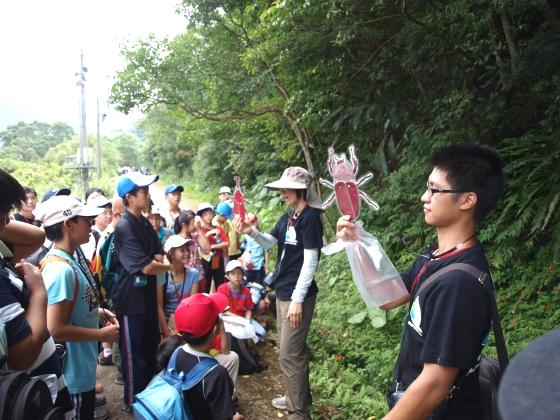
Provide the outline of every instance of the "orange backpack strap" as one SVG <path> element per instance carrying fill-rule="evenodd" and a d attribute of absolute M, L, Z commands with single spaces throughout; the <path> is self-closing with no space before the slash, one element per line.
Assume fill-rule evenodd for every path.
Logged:
<path fill-rule="evenodd" d="M 54 255 L 50 255 L 40 260 L 39 267 L 42 272 L 46 266 L 51 262 L 59 261 L 68 264 L 74 273 L 74 278 L 75 282 L 74 286 L 73 299 L 70 303 L 69 310 L 66 319 L 66 324 L 68 324 L 75 306 L 79 287 L 78 277 L 77 273 L 70 263 L 64 258 Z"/>

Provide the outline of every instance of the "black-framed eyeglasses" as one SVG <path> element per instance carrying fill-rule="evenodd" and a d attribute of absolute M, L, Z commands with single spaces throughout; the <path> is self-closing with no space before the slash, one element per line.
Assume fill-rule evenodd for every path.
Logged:
<path fill-rule="evenodd" d="M 427 181 L 426 188 L 430 195 L 433 195 L 437 193 L 461 193 L 465 191 L 463 191 L 452 189 L 442 189 L 434 188 L 429 185 L 429 181 L 428 183 Z"/>

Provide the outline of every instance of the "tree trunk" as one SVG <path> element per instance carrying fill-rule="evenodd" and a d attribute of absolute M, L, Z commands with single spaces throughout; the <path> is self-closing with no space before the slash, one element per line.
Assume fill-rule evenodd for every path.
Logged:
<path fill-rule="evenodd" d="M 501 8 L 500 17 L 504 33 L 508 46 L 511 59 L 513 60 L 517 59 L 518 55 L 511 27 L 511 22 L 510 24 L 509 18 L 506 12 L 505 8 Z"/>

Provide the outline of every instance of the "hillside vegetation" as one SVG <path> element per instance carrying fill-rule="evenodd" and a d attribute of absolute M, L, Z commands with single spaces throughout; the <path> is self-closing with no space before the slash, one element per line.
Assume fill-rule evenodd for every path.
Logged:
<path fill-rule="evenodd" d="M 376 177 L 364 189 L 381 204 L 380 212 L 362 211 L 364 226 L 378 238 L 398 269 L 403 269 L 415 258 L 402 247 L 401 236 L 410 236 L 413 251 L 434 240 L 433 231 L 423 223 L 420 202 L 429 169 L 423 161 L 432 150 L 449 143 L 476 142 L 496 148 L 506 161 L 507 192 L 499 207 L 480 228 L 478 238 L 486 248 L 498 290 L 498 301 L 509 351 L 513 355 L 538 336 L 560 324 L 559 270 L 560 250 L 560 11 L 553 0 L 451 0 L 447 2 L 346 0 L 222 0 L 182 0 L 177 10 L 185 16 L 185 32 L 172 39 L 147 38 L 133 42 L 122 50 L 126 63 L 117 75 L 110 99 L 120 111 L 142 110 L 147 115 L 141 125 L 145 135 L 142 154 L 145 164 L 168 179 L 185 182 L 214 201 L 218 186 L 232 184 L 232 175 L 240 175 L 253 210 L 261 216 L 265 228 L 270 228 L 282 210 L 278 197 L 265 192 L 264 184 L 278 177 L 286 166 L 305 165 L 316 177 L 330 178 L 325 164 L 328 146 L 342 153 L 353 143 L 361 160 L 361 173 L 371 170 Z M 317 280 L 321 290 L 310 342 L 313 351 L 312 382 L 316 414 L 330 418 L 376 418 L 385 412 L 384 396 L 397 352 L 403 310 L 391 312 L 367 311 L 354 288 L 345 255 L 322 257 Z M 35 179 L 26 167 L 2 155 L 1 162 L 26 181 Z M 330 233 L 338 215 L 334 208 L 326 212 Z M 67 176 L 53 168 L 48 178 Z M 50 148 L 44 160 L 65 143 Z"/>
<path fill-rule="evenodd" d="M 506 161 L 507 193 L 496 212 L 480 227 L 479 238 L 487 250 L 498 290 L 498 300 L 510 352 L 514 354 L 534 338 L 560 324 L 558 273 L 560 254 L 560 17 L 556 2 L 529 0 L 421 2 L 417 1 L 313 0 L 225 1 L 185 0 L 178 6 L 186 21 L 186 31 L 173 39 L 143 39 L 123 50 L 127 65 L 118 74 L 112 96 L 113 103 L 124 112 L 137 108 L 145 111 L 146 157 L 156 169 L 190 181 L 211 192 L 223 184 L 230 184 L 233 174 L 240 174 L 257 209 L 270 224 L 281 210 L 277 198 L 265 199 L 262 184 L 278 176 L 286 166 L 303 165 L 318 176 L 327 177 L 326 152 L 331 145 L 340 153 L 355 143 L 362 165 L 361 171 L 373 170 L 376 179 L 364 189 L 382 205 L 379 212 L 364 211 L 362 217 L 368 230 L 377 236 L 398 268 L 403 269 L 415 257 L 404 251 L 400 239 L 404 234 L 412 237 L 411 249 L 419 249 L 433 240 L 433 232 L 423 224 L 419 201 L 429 171 L 423 160 L 435 147 L 454 142 L 478 142 L 498 149 Z M 352 282 L 344 255 L 321 259 L 319 275 L 321 292 L 311 340 L 314 359 L 312 376 L 316 407 L 326 416 L 339 418 L 378 416 L 385 412 L 384 395 L 396 354 L 402 313 L 366 313 Z M 326 212 L 332 226 L 337 216 L 335 209 Z"/>

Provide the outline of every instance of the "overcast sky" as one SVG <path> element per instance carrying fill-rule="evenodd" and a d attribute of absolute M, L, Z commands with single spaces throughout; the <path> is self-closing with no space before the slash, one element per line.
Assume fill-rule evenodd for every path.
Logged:
<path fill-rule="evenodd" d="M 100 97 L 101 111 L 108 114 L 100 129 L 104 135 L 116 129 L 128 130 L 140 114 L 125 116 L 110 109 L 106 103 L 113 75 L 123 64 L 118 48 L 125 42 L 145 37 L 152 32 L 159 38 L 176 35 L 185 29 L 185 19 L 174 12 L 179 0 L 23 0 L 11 1 L 0 1 L 0 131 L 20 121 L 31 122 L 35 120 L 50 123 L 61 120 L 73 126 L 79 132 L 79 106 L 80 96 L 75 74 L 80 70 L 80 49 L 84 51 L 86 68 L 87 128 L 88 134 L 96 131 L 96 96 Z"/>

